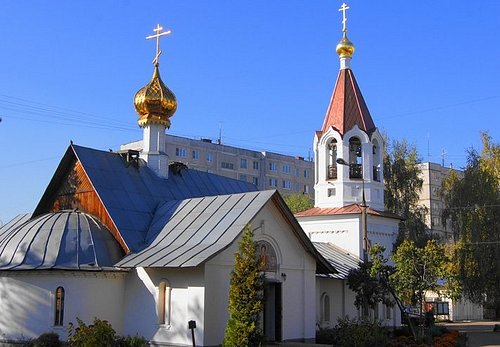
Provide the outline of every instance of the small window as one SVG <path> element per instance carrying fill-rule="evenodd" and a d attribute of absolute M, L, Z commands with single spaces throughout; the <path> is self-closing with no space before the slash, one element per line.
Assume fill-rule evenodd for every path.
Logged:
<path fill-rule="evenodd" d="M 294 172 L 295 170 L 295 176 L 298 177 L 299 175 L 299 169 L 297 168 L 295 168 Z"/>
<path fill-rule="evenodd" d="M 176 150 L 176 156 L 179 157 L 186 157 L 186 150 L 185 148 L 177 147 Z"/>
<path fill-rule="evenodd" d="M 288 165 L 283 165 L 282 170 L 282 172 L 286 174 L 290 174 L 290 166 Z"/>
<path fill-rule="evenodd" d="M 303 193 L 305 194 L 309 194 L 309 187 L 308 185 L 304 185 L 303 189 Z"/>
<path fill-rule="evenodd" d="M 199 154 L 200 154 L 198 150 L 193 150 L 192 153 L 192 159 L 197 160 L 199 160 Z"/>
<path fill-rule="evenodd" d="M 221 168 L 225 169 L 234 170 L 234 165 L 233 163 L 225 162 L 221 162 Z"/>
<path fill-rule="evenodd" d="M 57 326 L 63 326 L 64 318 L 64 307 L 65 291 L 63 287 L 58 287 L 55 292 L 55 314 L 54 325 Z"/>
<path fill-rule="evenodd" d="M 163 280 L 159 283 L 158 290 L 158 323 L 162 325 L 170 325 L 171 313 L 171 288 L 169 283 L 167 280 Z"/>
<path fill-rule="evenodd" d="M 272 171 L 277 171 L 277 163 L 274 162 L 270 162 L 269 165 L 269 170 Z"/>
<path fill-rule="evenodd" d="M 206 155 L 206 161 L 209 162 L 213 162 L 213 154 L 211 152 L 207 152 Z"/>
<path fill-rule="evenodd" d="M 336 188 L 329 188 L 328 191 L 328 197 L 331 197 L 336 195 Z"/>
<path fill-rule="evenodd" d="M 252 179 L 252 183 L 258 187 L 259 183 L 259 178 L 257 177 L 253 177 Z"/>
<path fill-rule="evenodd" d="M 239 174 L 239 180 L 244 181 L 246 182 L 247 180 L 247 175 L 243 174 Z"/>
<path fill-rule="evenodd" d="M 330 322 L 330 301 L 329 296 L 327 293 L 323 293 L 322 297 L 321 298 L 321 318 L 322 322 Z"/>
<path fill-rule="evenodd" d="M 307 169 L 305 169 L 304 172 L 304 178 L 309 178 L 310 176 L 310 171 Z"/>
<path fill-rule="evenodd" d="M 269 181 L 269 186 L 272 187 L 277 187 L 277 179 L 275 178 L 270 178 Z"/>
<path fill-rule="evenodd" d="M 247 168 L 247 159 L 240 159 L 240 168 L 245 169 Z"/>
<path fill-rule="evenodd" d="M 283 189 L 291 189 L 291 181 L 287 180 L 283 180 L 283 186 L 282 184 Z"/>
<path fill-rule="evenodd" d="M 255 170 L 259 170 L 259 162 L 257 161 L 253 161 L 253 169 Z"/>

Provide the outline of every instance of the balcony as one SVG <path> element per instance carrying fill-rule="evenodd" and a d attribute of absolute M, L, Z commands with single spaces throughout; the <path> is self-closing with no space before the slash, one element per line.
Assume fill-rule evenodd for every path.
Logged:
<path fill-rule="evenodd" d="M 337 179 L 337 166 L 335 165 L 330 165 L 328 166 L 327 179 Z"/>

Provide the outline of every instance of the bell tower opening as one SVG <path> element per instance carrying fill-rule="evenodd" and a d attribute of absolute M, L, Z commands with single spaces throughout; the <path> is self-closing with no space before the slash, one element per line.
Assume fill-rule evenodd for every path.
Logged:
<path fill-rule="evenodd" d="M 353 179 L 362 179 L 363 175 L 362 164 L 363 166 L 362 148 L 360 139 L 356 137 L 349 138 L 349 178 Z"/>
<path fill-rule="evenodd" d="M 336 164 L 337 156 L 337 139 L 333 139 L 329 142 L 328 146 L 327 157 L 328 155 L 327 161 L 328 165 L 327 170 L 328 168 L 327 175 L 327 179 L 331 180 L 332 179 L 337 179 L 337 162 Z"/>

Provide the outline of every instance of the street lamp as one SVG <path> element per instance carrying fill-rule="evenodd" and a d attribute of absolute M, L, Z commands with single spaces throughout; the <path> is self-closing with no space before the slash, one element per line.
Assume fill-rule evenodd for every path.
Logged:
<path fill-rule="evenodd" d="M 368 253 L 367 255 L 368 248 L 367 225 L 367 206 L 365 198 L 364 183 L 364 179 L 363 175 L 361 175 L 362 185 L 362 201 L 360 207 L 361 205 L 362 211 L 362 227 L 363 249 L 363 259 L 365 262 L 368 261 Z M 351 169 L 351 164 L 350 164 L 345 160 L 342 158 L 337 158 L 335 163 L 342 165 L 347 166 Z"/>

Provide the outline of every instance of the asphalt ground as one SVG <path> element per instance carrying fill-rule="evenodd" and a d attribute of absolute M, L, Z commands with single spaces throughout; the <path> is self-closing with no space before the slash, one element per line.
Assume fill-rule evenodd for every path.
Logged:
<path fill-rule="evenodd" d="M 437 325 L 445 326 L 450 329 L 457 330 L 460 332 L 466 332 L 468 339 L 467 347 L 487 347 L 500 346 L 500 331 L 495 332 L 493 329 L 497 324 L 500 328 L 500 321 L 458 321 L 460 322 L 446 323 L 438 323 Z"/>

